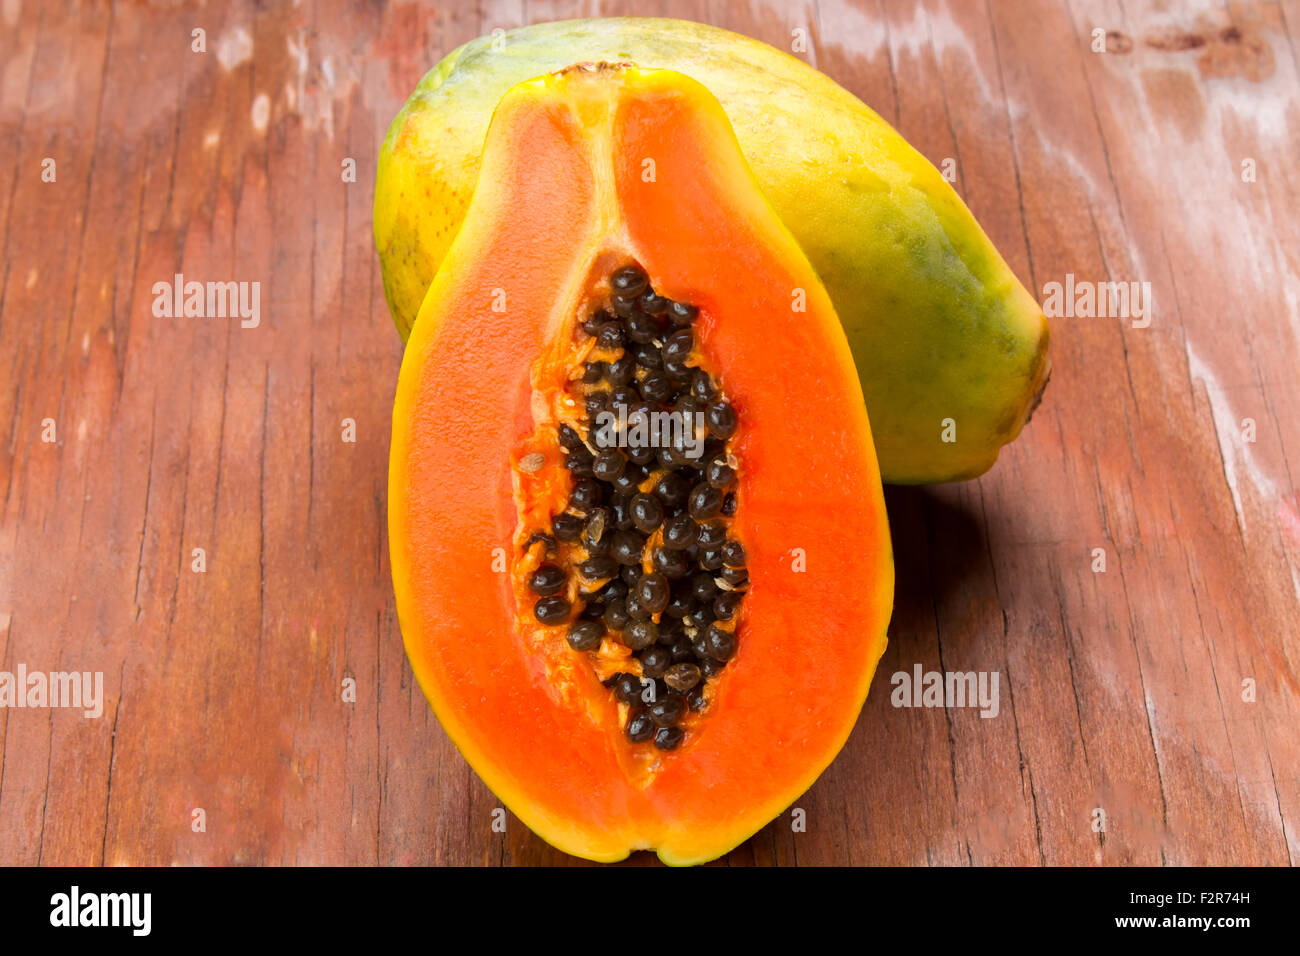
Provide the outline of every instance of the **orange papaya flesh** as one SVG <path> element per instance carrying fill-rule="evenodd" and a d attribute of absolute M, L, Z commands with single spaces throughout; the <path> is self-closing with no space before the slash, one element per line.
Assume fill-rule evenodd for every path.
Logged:
<path fill-rule="evenodd" d="M 879 474 L 857 374 L 833 307 L 802 252 L 759 192 L 718 102 L 698 83 L 674 72 L 588 63 L 520 84 L 503 97 L 490 124 L 479 181 L 466 218 L 425 298 L 404 358 L 395 402 L 389 488 L 390 545 L 398 610 L 410 665 L 445 730 L 489 787 L 533 831 L 567 853 L 607 862 L 649 848 L 670 864 L 701 863 L 731 850 L 795 800 L 829 764 L 852 730 L 883 648 L 892 601 L 893 567 Z M 643 274 L 658 294 L 698 308 L 689 362 L 713 378 L 739 422 L 732 437 L 709 447 L 735 470 L 729 514 L 710 518 L 745 549 L 744 603 L 731 623 L 735 653 L 703 682 L 673 750 L 628 739 L 628 722 L 644 705 L 619 699 L 603 681 L 642 668 L 620 633 L 608 630 L 596 648 L 576 650 L 566 637 L 603 580 L 583 581 L 575 569 L 591 552 L 584 539 L 559 541 L 556 516 L 574 513 L 575 476 L 558 434 L 567 425 L 593 448 L 584 372 L 623 354 L 588 334 L 612 303 L 610 277 L 627 268 Z M 542 562 L 562 570 L 564 612 L 553 621 L 539 621 L 532 576 Z M 647 492 L 667 468 L 656 457 L 636 487 Z M 640 571 L 648 575 L 663 529 L 651 534 Z"/>

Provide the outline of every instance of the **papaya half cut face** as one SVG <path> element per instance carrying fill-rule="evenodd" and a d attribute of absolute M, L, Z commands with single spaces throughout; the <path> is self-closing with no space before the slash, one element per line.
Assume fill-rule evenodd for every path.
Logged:
<path fill-rule="evenodd" d="M 411 666 L 443 727 L 479 775 L 520 820 L 562 851 L 602 862 L 651 848 L 668 864 L 704 863 L 734 848 L 793 802 L 834 758 L 854 725 L 884 645 L 892 601 L 893 567 L 879 474 L 858 376 L 830 300 L 802 252 L 760 193 L 720 105 L 705 88 L 679 73 L 604 63 L 579 65 L 517 85 L 501 100 L 490 125 L 478 184 L 465 220 L 425 298 L 403 361 L 394 410 L 389 489 L 390 546 L 398 612 Z"/>

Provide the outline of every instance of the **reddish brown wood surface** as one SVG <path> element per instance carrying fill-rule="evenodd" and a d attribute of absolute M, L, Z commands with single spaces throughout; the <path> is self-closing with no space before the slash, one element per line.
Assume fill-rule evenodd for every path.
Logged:
<path fill-rule="evenodd" d="M 423 72 L 454 46 L 492 28 L 590 13 L 670 14 L 715 22 L 790 49 L 793 29 L 809 31 L 807 59 L 865 99 L 935 162 L 955 159 L 956 186 L 1019 275 L 1035 291 L 1065 278 L 1150 281 L 1155 305 L 1148 329 L 1117 319 L 1055 319 L 1053 381 L 1031 424 L 988 476 L 962 485 L 888 492 L 900 580 L 890 644 L 868 704 L 844 753 L 803 799 L 807 833 L 781 818 L 727 858 L 731 864 L 1293 863 L 1300 851 L 1300 506 L 1290 459 L 1300 460 L 1300 225 L 1299 3 L 1160 5 L 1068 0 L 575 3 L 208 5 L 5 2 L 0 10 L 0 338 L 0 669 L 103 671 L 106 701 L 101 719 L 59 709 L 0 709 L 0 863 L 569 863 L 511 817 L 504 834 L 492 832 L 493 798 L 446 739 L 410 676 L 393 612 L 385 532 L 386 451 L 400 345 L 386 312 L 369 229 L 375 156 L 387 123 Z M 174 275 L 261 282 L 261 323 L 154 317 L 152 285 Z M 927 669 L 1000 672 L 1001 713 L 891 707 L 889 676 L 919 663 Z M 1110 32 L 1108 53 L 1090 49 L 1096 28 Z M 206 29 L 207 53 L 191 52 L 194 28 Z M 357 183 L 341 181 L 344 159 L 356 159 Z M 205 549 L 207 572 L 191 571 L 193 548 Z M 357 680 L 356 703 L 340 699 L 347 677 Z M 356 443 L 341 441 L 345 418 L 356 420 Z"/>

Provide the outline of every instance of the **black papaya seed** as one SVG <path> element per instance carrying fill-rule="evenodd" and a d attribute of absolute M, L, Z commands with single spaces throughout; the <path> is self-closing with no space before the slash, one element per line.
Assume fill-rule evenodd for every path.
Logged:
<path fill-rule="evenodd" d="M 633 264 L 615 271 L 610 278 L 610 285 L 616 295 L 626 297 L 638 297 L 646 290 L 648 283 L 646 272 Z"/>
<path fill-rule="evenodd" d="M 650 707 L 650 716 L 656 725 L 663 727 L 676 724 L 686 712 L 685 702 L 681 697 L 669 694 L 655 701 Z"/>
<path fill-rule="evenodd" d="M 638 743 L 650 740 L 655 733 L 656 727 L 650 717 L 648 711 L 643 708 L 631 713 L 625 731 L 626 735 L 630 741 Z"/>
<path fill-rule="evenodd" d="M 715 661 L 724 662 L 730 659 L 735 654 L 737 647 L 737 641 L 735 635 L 716 624 L 710 626 L 707 632 L 707 644 L 708 656 Z"/>
<path fill-rule="evenodd" d="M 597 620 L 581 620 L 570 627 L 567 636 L 568 643 L 574 650 L 583 651 L 594 649 L 600 644 L 605 631 L 603 624 Z"/>
<path fill-rule="evenodd" d="M 622 673 L 616 681 L 613 688 L 616 699 L 625 704 L 636 704 L 640 702 L 643 689 L 642 680 L 635 675 Z"/>
<path fill-rule="evenodd" d="M 553 564 L 546 563 L 538 566 L 529 577 L 529 587 L 536 594 L 540 596 L 548 596 L 557 594 L 563 589 L 566 577 L 563 571 Z"/>
<path fill-rule="evenodd" d="M 539 598 L 534 607 L 534 613 L 537 620 L 544 625 L 553 625 L 561 623 L 568 618 L 571 608 L 569 601 L 563 597 L 555 596 Z"/>
<path fill-rule="evenodd" d="M 679 662 L 668 667 L 664 674 L 665 683 L 674 690 L 683 691 L 688 691 L 700 683 L 701 675 L 699 666 L 693 663 L 685 662 Z"/>
<path fill-rule="evenodd" d="M 645 649 L 639 657 L 642 667 L 642 675 L 653 679 L 663 677 L 671 663 L 671 653 L 669 649 L 661 645 L 656 645 Z"/>
<path fill-rule="evenodd" d="M 668 727 L 660 727 L 654 734 L 654 745 L 657 749 L 665 751 L 675 750 L 681 743 L 684 737 L 684 731 L 679 727 L 672 726 Z"/>

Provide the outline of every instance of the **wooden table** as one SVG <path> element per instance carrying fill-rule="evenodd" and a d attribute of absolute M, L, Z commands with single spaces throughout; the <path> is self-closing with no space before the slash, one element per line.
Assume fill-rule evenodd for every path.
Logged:
<path fill-rule="evenodd" d="M 746 2 L 397 4 L 213 5 L 191 8 L 10 2 L 0 13 L 0 223 L 4 223 L 0 374 L 0 669 L 103 671 L 105 704 L 99 720 L 66 709 L 0 709 L 0 863 L 569 863 L 511 817 L 503 834 L 491 830 L 496 801 L 446 739 L 411 678 L 394 615 L 384 525 L 389 413 L 401 351 L 384 303 L 370 231 L 374 159 L 386 125 L 423 72 L 455 45 L 494 28 L 591 13 L 656 13 L 708 20 L 788 48 L 795 28 L 809 31 L 808 59 L 873 105 L 936 164 L 955 159 L 956 187 L 1029 287 L 1066 279 L 1150 282 L 1154 304 L 1149 328 L 1110 318 L 1054 320 L 1054 378 L 1031 424 L 989 475 L 968 484 L 888 491 L 900 581 L 889 649 L 847 749 L 800 803 L 808 832 L 781 818 L 727 858 L 730 864 L 1289 864 L 1300 855 L 1300 508 L 1292 462 L 1300 463 L 1300 189 L 1299 2 L 1205 4 L 1205 14 L 1158 12 L 1112 1 Z M 152 287 L 174 275 L 261 282 L 261 322 L 154 317 Z M 891 674 L 924 670 L 999 672 L 1001 713 L 891 707 Z M 202 27 L 207 52 L 192 52 L 192 30 Z"/>

